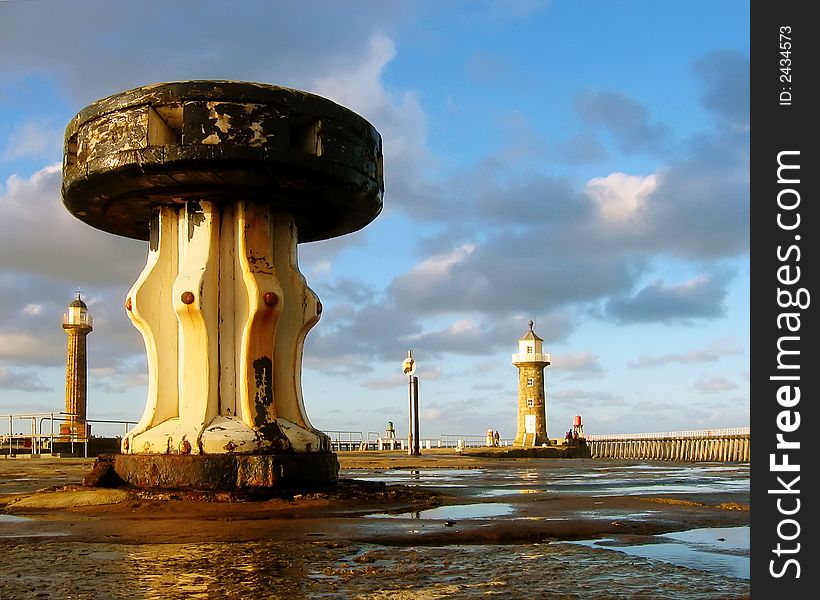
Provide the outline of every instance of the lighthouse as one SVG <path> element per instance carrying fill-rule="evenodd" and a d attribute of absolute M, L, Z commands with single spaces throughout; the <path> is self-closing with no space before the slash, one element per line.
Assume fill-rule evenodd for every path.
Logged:
<path fill-rule="evenodd" d="M 540 446 L 549 442 L 547 431 L 546 401 L 544 375 L 544 368 L 550 365 L 550 355 L 543 353 L 543 340 L 534 331 L 534 322 L 529 320 L 529 329 L 519 340 L 519 352 L 512 356 L 512 362 L 519 370 L 517 432 L 514 442 L 514 446 Z"/>
<path fill-rule="evenodd" d="M 88 313 L 87 305 L 83 302 L 78 291 L 76 299 L 71 302 L 63 316 L 63 328 L 67 335 L 66 378 L 66 393 L 65 397 L 67 418 L 65 422 L 61 424 L 61 434 L 76 437 L 85 437 L 88 433 L 86 425 L 87 403 L 87 336 L 92 330 L 92 319 Z"/>

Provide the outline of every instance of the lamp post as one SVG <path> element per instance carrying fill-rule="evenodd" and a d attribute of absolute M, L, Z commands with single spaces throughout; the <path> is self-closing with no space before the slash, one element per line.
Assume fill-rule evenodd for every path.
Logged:
<path fill-rule="evenodd" d="M 407 356 L 403 361 L 402 366 L 403 372 L 408 375 L 409 404 L 408 417 L 408 455 L 419 455 L 419 433 L 418 410 L 418 378 L 413 375 L 416 369 L 415 361 L 412 356 L 412 350 L 408 350 Z"/>

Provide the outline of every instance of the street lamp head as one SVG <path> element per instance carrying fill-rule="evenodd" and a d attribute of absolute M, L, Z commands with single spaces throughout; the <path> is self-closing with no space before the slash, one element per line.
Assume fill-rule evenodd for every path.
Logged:
<path fill-rule="evenodd" d="M 406 375 L 411 376 L 415 373 L 416 368 L 415 361 L 412 356 L 412 352 L 410 349 L 407 356 L 403 361 L 402 366 L 402 370 Z"/>

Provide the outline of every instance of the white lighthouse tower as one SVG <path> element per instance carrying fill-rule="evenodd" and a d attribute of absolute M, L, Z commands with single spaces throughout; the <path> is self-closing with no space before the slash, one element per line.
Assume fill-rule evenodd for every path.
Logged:
<path fill-rule="evenodd" d="M 519 340 L 519 353 L 512 355 L 512 362 L 519 370 L 517 430 L 514 446 L 540 446 L 548 443 L 544 368 L 550 365 L 550 355 L 543 353 L 543 340 L 534 331 L 534 322 L 529 320 L 529 330 Z"/>
<path fill-rule="evenodd" d="M 70 303 L 66 312 L 63 316 L 63 328 L 67 335 L 66 376 L 66 420 L 61 426 L 61 434 L 82 438 L 88 435 L 86 420 L 87 408 L 87 336 L 92 330 L 92 319 L 88 313 L 87 305 L 83 302 L 78 292 L 77 298 Z"/>

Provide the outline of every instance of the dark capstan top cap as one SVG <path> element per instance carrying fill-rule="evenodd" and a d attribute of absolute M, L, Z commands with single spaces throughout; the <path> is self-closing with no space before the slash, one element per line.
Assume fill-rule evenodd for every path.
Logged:
<path fill-rule="evenodd" d="M 137 239 L 149 239 L 149 222 L 158 206 L 203 200 L 227 203 L 243 200 L 269 205 L 276 210 L 294 215 L 300 242 L 330 238 L 358 230 L 372 221 L 381 212 L 384 186 L 381 136 L 363 117 L 327 99 L 305 92 L 277 86 L 233 81 L 185 81 L 154 84 L 129 90 L 98 101 L 81 110 L 68 125 L 65 134 L 62 192 L 64 205 L 74 216 L 101 230 Z"/>

